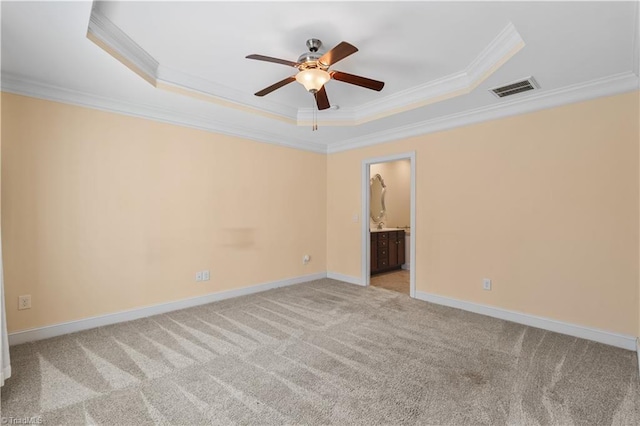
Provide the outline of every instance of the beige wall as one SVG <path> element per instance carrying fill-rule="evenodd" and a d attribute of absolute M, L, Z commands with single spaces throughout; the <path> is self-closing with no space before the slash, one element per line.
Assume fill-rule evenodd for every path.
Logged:
<path fill-rule="evenodd" d="M 26 329 L 318 272 L 326 271 L 326 156 L 99 111 L 8 94 L 2 94 L 2 222 L 9 331 Z M 17 297 L 23 294 L 32 294 L 32 310 L 17 311 Z M 195 283 L 195 271 L 210 269 L 211 281 Z M 302 266 L 302 256 L 307 253 L 313 257 L 310 265 Z"/>
<path fill-rule="evenodd" d="M 416 239 L 416 278 L 417 290 L 631 335 L 638 335 L 639 277 L 639 195 L 638 96 L 636 92 L 541 111 L 390 143 L 328 155 L 328 271 L 360 277 L 360 225 L 350 218 L 361 210 L 360 179 L 361 160 L 368 158 L 416 150 Z M 493 279 L 493 291 L 482 291 L 481 282 L 484 277 Z"/>
<path fill-rule="evenodd" d="M 370 166 L 370 177 L 380 174 L 386 184 L 385 199 L 386 212 L 383 221 L 386 227 L 403 227 L 410 226 L 410 160 L 400 160 L 396 161 L 374 164 Z M 373 227 L 377 226 L 372 223 Z"/>
<path fill-rule="evenodd" d="M 361 159 L 416 150 L 417 206 L 417 290 L 628 334 L 640 334 L 639 236 L 640 232 L 640 156 L 638 92 L 581 103 L 326 156 L 119 115 L 8 94 L 2 95 L 2 222 L 8 321 L 10 332 L 327 270 L 353 276 L 360 275 L 360 225 L 351 219 L 360 212 Z M 17 312 L 17 296 L 31 293 L 33 309 Z M 195 283 L 195 271 L 211 269 L 211 282 Z M 493 291 L 482 291 L 481 279 L 493 278 Z M 300 258 L 308 252 L 313 261 L 304 267 Z"/>

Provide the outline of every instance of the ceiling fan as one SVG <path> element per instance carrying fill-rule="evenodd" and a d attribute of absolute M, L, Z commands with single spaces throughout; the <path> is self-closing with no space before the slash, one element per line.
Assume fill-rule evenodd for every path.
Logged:
<path fill-rule="evenodd" d="M 344 41 L 340 43 L 332 49 L 323 54 L 319 52 L 322 42 L 317 39 L 310 39 L 306 42 L 309 52 L 302 53 L 296 62 L 255 54 L 246 56 L 245 58 L 276 63 L 293 67 L 298 69 L 298 74 L 286 78 L 254 94 L 262 97 L 294 81 L 298 81 L 315 97 L 318 110 L 330 109 L 330 105 L 324 85 L 331 79 L 378 91 L 384 87 L 384 82 L 328 69 L 334 64 L 358 51 L 356 47 Z"/>

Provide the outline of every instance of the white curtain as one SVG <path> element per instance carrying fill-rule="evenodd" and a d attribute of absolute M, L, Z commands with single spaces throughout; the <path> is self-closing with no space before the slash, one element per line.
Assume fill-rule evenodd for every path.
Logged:
<path fill-rule="evenodd" d="M 0 243 L 0 335 L 0 386 L 4 385 L 4 381 L 11 376 L 11 370 L 9 352 L 8 337 L 6 321 L 4 295 L 3 269 L 2 256 L 2 248 Z M 1 235 L 0 237 L 0 241 L 1 243 Z"/>

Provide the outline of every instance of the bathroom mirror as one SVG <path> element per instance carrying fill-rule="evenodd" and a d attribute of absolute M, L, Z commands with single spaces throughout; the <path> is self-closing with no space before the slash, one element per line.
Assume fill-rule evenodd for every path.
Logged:
<path fill-rule="evenodd" d="M 370 179 L 370 218 L 376 223 L 381 222 L 384 217 L 386 211 L 385 204 L 385 196 L 386 186 L 380 174 L 377 174 Z"/>

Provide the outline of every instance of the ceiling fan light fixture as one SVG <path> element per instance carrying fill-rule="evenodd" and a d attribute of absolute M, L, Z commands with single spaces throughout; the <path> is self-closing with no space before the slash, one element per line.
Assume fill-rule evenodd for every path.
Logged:
<path fill-rule="evenodd" d="M 323 86 L 327 82 L 332 78 L 328 72 L 318 68 L 310 68 L 301 71 L 295 76 L 296 80 L 305 87 L 306 90 L 312 93 L 318 92 Z"/>

